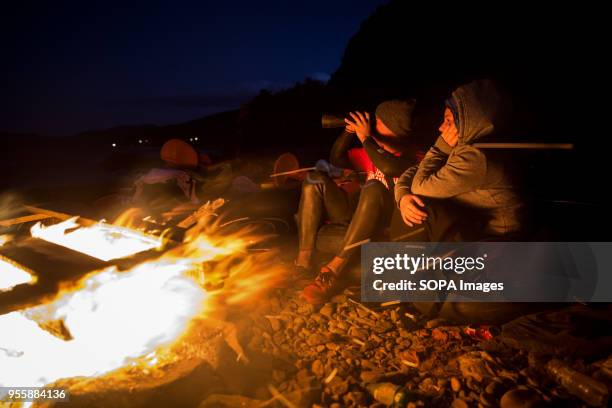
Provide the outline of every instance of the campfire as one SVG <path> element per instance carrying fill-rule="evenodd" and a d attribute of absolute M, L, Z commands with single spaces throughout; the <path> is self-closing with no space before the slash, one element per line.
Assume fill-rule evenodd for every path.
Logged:
<path fill-rule="evenodd" d="M 247 230 L 226 234 L 210 232 L 215 228 L 197 226 L 185 234 L 184 242 L 174 243 L 129 227 L 101 222 L 85 226 L 81 225 L 77 216 L 52 225 L 35 224 L 30 231 L 31 237 L 93 257 L 108 264 L 105 268 L 90 272 L 78 279 L 62 283 L 58 292 L 43 303 L 0 315 L 0 386 L 36 387 L 48 385 L 63 379 L 82 377 L 90 378 L 104 375 L 128 366 L 149 368 L 158 365 L 161 354 L 166 361 L 171 358 L 172 347 L 182 339 L 194 321 L 204 319 L 220 304 L 235 304 L 251 299 L 271 286 L 282 275 L 270 265 L 273 254 L 249 253 L 249 246 L 261 239 Z M 35 283 L 36 277 L 7 258 L 0 258 L 0 290 L 10 291 L 25 283 Z M 108 261 L 119 260 L 151 250 L 155 255 L 124 270 Z"/>

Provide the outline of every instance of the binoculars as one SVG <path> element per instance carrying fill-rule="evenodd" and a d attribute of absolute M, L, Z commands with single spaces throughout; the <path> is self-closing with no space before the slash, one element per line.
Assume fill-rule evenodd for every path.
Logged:
<path fill-rule="evenodd" d="M 321 118 L 321 122 L 322 128 L 340 128 L 346 126 L 345 119 L 346 115 L 328 114 L 324 113 Z"/>

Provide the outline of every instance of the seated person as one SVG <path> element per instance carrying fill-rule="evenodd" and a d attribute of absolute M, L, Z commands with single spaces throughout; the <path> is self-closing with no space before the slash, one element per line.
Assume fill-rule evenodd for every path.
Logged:
<path fill-rule="evenodd" d="M 351 257 L 359 248 L 359 243 L 370 238 L 388 226 L 394 206 L 393 201 L 393 188 L 395 180 L 406 169 L 416 163 L 414 149 L 408 149 L 411 142 L 411 122 L 415 101 L 390 100 L 382 103 L 376 108 L 375 131 L 372 130 L 371 119 L 369 113 L 353 112 L 346 120 L 347 126 L 333 146 L 330 161 L 334 166 L 346 168 L 350 167 L 350 159 L 358 159 L 360 152 L 364 153 L 361 157 L 365 162 L 363 166 L 367 171 L 367 179 L 359 195 L 358 203 L 355 203 L 358 189 L 340 188 L 327 174 L 320 172 L 309 173 L 303 184 L 298 214 L 299 250 L 295 265 L 299 268 L 311 269 L 311 262 L 317 234 L 325 212 L 330 222 L 349 225 L 340 252 L 323 267 L 315 280 L 304 289 L 302 295 L 310 303 L 322 303 L 338 290 L 337 278 Z M 361 151 L 350 149 L 356 134 L 363 147 Z"/>
<path fill-rule="evenodd" d="M 403 220 L 409 226 L 424 224 L 431 241 L 449 240 L 451 230 L 461 224 L 459 234 L 463 240 L 513 239 L 519 236 L 523 227 L 522 215 L 523 205 L 511 180 L 509 173 L 494 152 L 477 148 L 472 145 L 494 131 L 500 111 L 500 96 L 490 80 L 480 80 L 458 87 L 446 102 L 444 120 L 439 129 L 441 134 L 417 167 L 413 166 L 402 174 L 395 186 L 395 199 L 399 206 Z"/>

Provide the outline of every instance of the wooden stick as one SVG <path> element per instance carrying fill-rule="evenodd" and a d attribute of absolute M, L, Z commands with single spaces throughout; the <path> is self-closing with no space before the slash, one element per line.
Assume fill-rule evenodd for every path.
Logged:
<path fill-rule="evenodd" d="M 288 408 L 297 408 L 297 406 L 291 402 L 281 393 L 271 384 L 268 384 L 268 389 L 273 397 L 277 399 L 277 400 Z"/>
<path fill-rule="evenodd" d="M 380 315 L 376 312 L 368 308 L 359 302 L 357 302 L 350 298 L 348 298 L 348 301 L 356 305 L 360 308 L 369 313 L 377 317 Z"/>
<path fill-rule="evenodd" d="M 489 149 L 534 149 L 557 150 L 573 150 L 574 145 L 570 143 L 474 143 L 473 146 L 477 148 Z"/>
<path fill-rule="evenodd" d="M 401 362 L 403 364 L 414 368 L 418 367 L 418 364 L 414 363 L 404 359 L 402 359 Z"/>
<path fill-rule="evenodd" d="M 363 341 L 356 338 L 352 338 L 352 341 L 357 344 L 363 347 L 364 345 L 365 347 L 365 342 L 363 342 Z"/>
<path fill-rule="evenodd" d="M 316 167 L 309 167 L 307 168 L 303 168 L 294 170 L 271 174 L 270 177 L 275 177 L 283 175 L 287 175 L 294 174 L 306 171 L 309 171 L 316 170 Z"/>
<path fill-rule="evenodd" d="M 0 221 L 0 226 L 7 227 L 18 224 L 27 223 L 27 222 L 43 220 L 44 219 L 53 218 L 53 216 L 46 214 L 34 214 L 11 219 L 4 220 Z"/>
<path fill-rule="evenodd" d="M 357 247 L 367 243 L 371 241 L 372 240 L 368 238 L 368 239 L 363 240 L 346 246 L 342 249 L 345 250 L 345 251 Z"/>
<path fill-rule="evenodd" d="M 338 371 L 338 369 L 336 368 L 334 368 L 327 378 L 324 381 L 325 384 L 329 384 L 333 379 L 336 375 Z"/>
<path fill-rule="evenodd" d="M 67 214 L 33 206 L 25 205 L 25 209 L 33 214 L 42 214 L 57 218 L 61 220 L 66 220 L 75 217 L 74 215 Z M 97 221 L 89 219 L 84 217 L 78 216 L 79 223 L 86 226 L 97 224 Z"/>
<path fill-rule="evenodd" d="M 412 321 L 416 322 L 417 320 L 416 316 L 410 313 L 406 312 L 404 313 L 406 317 L 410 318 Z"/>
<path fill-rule="evenodd" d="M 402 235 L 398 237 L 396 237 L 391 241 L 395 242 L 405 239 L 412 236 L 416 235 L 425 231 L 425 228 L 423 227 L 416 229 L 415 230 Z"/>

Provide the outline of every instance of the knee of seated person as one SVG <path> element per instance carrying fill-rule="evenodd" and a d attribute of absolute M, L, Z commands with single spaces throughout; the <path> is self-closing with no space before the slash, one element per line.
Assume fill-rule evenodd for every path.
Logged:
<path fill-rule="evenodd" d="M 382 196 L 387 190 L 387 188 L 380 181 L 376 180 L 370 180 L 363 186 L 361 194 L 366 198 L 378 198 Z"/>
<path fill-rule="evenodd" d="M 325 183 L 330 180 L 329 176 L 325 173 L 316 171 L 311 171 L 313 172 L 308 172 L 302 184 L 302 191 L 307 190 L 315 188 L 320 185 Z"/>
<path fill-rule="evenodd" d="M 331 179 L 327 173 L 318 171 L 312 171 L 308 172 L 304 180 L 303 185 L 310 185 L 323 184 L 331 180 Z"/>

